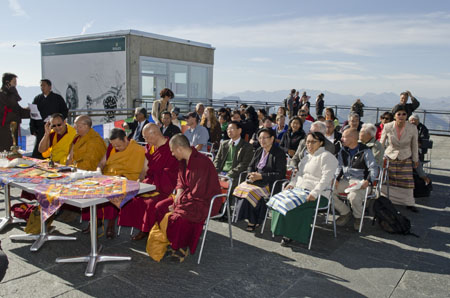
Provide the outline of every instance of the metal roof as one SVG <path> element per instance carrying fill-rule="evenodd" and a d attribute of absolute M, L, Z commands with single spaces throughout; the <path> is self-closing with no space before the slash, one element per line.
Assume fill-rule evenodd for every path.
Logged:
<path fill-rule="evenodd" d="M 79 35 L 66 37 L 54 38 L 47 39 L 39 42 L 42 44 L 53 43 L 76 41 L 88 40 L 120 36 L 131 35 L 151 38 L 161 40 L 184 44 L 213 49 L 215 49 L 209 44 L 203 43 L 171 37 L 152 33 L 129 29 L 130 30 L 122 30 L 100 33 Z"/>

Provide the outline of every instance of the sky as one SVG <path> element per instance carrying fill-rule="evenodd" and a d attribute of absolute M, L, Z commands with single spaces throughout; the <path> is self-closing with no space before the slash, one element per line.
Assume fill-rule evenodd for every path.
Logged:
<path fill-rule="evenodd" d="M 13 72 L 19 76 L 19 84 L 26 86 L 37 86 L 41 77 L 40 41 L 50 38 L 132 29 L 211 44 L 215 48 L 214 93 L 231 93 L 244 91 L 304 89 L 324 90 L 337 93 L 360 95 L 370 92 L 374 93 L 412 91 L 415 96 L 431 98 L 448 97 L 450 89 L 450 1 L 383 1 L 318 0 L 312 1 L 248 1 L 244 0 L 215 1 L 183 0 L 161 1 L 115 1 L 5 0 L 1 0 L 0 23 L 3 30 L 0 39 L 0 72 Z"/>

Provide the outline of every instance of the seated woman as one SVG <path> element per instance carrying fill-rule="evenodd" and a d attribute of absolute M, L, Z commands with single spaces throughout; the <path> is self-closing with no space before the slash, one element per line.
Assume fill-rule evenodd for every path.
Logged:
<path fill-rule="evenodd" d="M 256 150 L 247 170 L 248 173 L 246 181 L 237 186 L 233 193 L 234 197 L 243 198 L 242 203 L 238 212 L 238 219 L 244 219 L 248 220 L 248 224 L 247 231 L 254 231 L 264 219 L 267 208 L 265 202 L 261 198 L 270 196 L 270 191 L 273 183 L 277 180 L 286 178 L 286 157 L 284 152 L 278 147 L 274 145 L 275 137 L 275 130 L 268 128 L 263 128 L 258 133 L 258 139 L 261 147 Z"/>
<path fill-rule="evenodd" d="M 306 142 L 308 153 L 300 162 L 297 173 L 292 179 L 283 192 L 273 196 L 269 201 L 267 205 L 273 209 L 271 228 L 273 234 L 278 235 L 283 235 L 281 245 L 286 246 L 293 240 L 307 244 L 311 233 L 311 226 L 317 202 L 316 200 L 323 190 L 331 186 L 338 163 L 337 159 L 329 152 L 324 149 L 325 137 L 321 132 L 311 132 L 307 135 Z M 319 207 L 325 207 L 328 203 L 328 199 L 321 195 Z"/>
<path fill-rule="evenodd" d="M 287 132 L 283 136 L 280 143 L 280 148 L 287 154 L 291 157 L 295 154 L 301 140 L 305 138 L 305 134 L 302 127 L 302 123 L 300 118 L 296 116 L 296 117 L 292 118 L 289 124 L 289 128 Z"/>

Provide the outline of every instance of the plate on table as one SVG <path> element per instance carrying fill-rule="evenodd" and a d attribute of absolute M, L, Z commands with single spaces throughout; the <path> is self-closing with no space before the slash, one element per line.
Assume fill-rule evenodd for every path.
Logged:
<path fill-rule="evenodd" d="M 62 174 L 58 173 L 51 173 L 43 175 L 45 178 L 49 178 L 50 179 L 54 178 L 58 178 L 62 176 Z"/>
<path fill-rule="evenodd" d="M 100 182 L 96 181 L 86 181 L 82 183 L 82 185 L 87 186 L 93 186 L 98 184 Z"/>
<path fill-rule="evenodd" d="M 15 166 L 18 168 L 28 168 L 33 167 L 33 164 L 30 164 L 22 163 Z"/>

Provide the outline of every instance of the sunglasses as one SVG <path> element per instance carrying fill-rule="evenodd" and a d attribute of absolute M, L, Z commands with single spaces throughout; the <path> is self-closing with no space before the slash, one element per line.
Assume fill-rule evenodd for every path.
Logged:
<path fill-rule="evenodd" d="M 397 113 L 398 116 L 405 116 L 408 114 L 406 113 Z"/>
<path fill-rule="evenodd" d="M 59 127 L 63 125 L 62 123 L 58 123 L 60 124 L 55 124 L 50 127 L 52 128 Z"/>
<path fill-rule="evenodd" d="M 306 114 L 300 114 L 300 117 L 306 117 L 308 115 Z"/>

